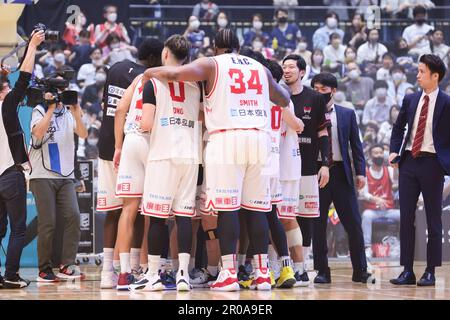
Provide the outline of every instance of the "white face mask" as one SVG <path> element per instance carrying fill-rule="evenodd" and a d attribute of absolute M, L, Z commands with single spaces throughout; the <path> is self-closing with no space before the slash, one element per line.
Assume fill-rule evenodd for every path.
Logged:
<path fill-rule="evenodd" d="M 333 17 L 329 17 L 326 22 L 327 26 L 332 29 L 336 28 L 338 23 L 337 19 Z"/>
<path fill-rule="evenodd" d="M 297 47 L 298 50 L 301 51 L 305 51 L 307 47 L 307 43 L 305 42 L 300 42 Z"/>
<path fill-rule="evenodd" d="M 353 60 L 356 58 L 356 54 L 354 52 L 350 52 L 347 54 L 347 58 Z"/>
<path fill-rule="evenodd" d="M 263 23 L 260 21 L 254 21 L 253 24 L 253 28 L 257 30 L 261 30 L 263 26 Z"/>
<path fill-rule="evenodd" d="M 92 60 L 92 64 L 97 67 L 102 66 L 103 64 L 103 62 L 101 58 L 99 59 L 94 59 Z"/>
<path fill-rule="evenodd" d="M 65 63 L 65 55 L 63 53 L 59 53 L 55 55 L 54 58 L 55 62 L 57 62 L 63 64 Z"/>
<path fill-rule="evenodd" d="M 356 69 L 351 70 L 348 74 L 348 77 L 353 80 L 357 79 L 358 78 L 360 74 L 358 70 Z"/>
<path fill-rule="evenodd" d="M 385 88 L 379 88 L 377 89 L 376 90 L 376 94 L 377 98 L 381 99 L 386 98 L 387 94 L 387 89 Z"/>
<path fill-rule="evenodd" d="M 403 74 L 399 72 L 395 72 L 392 76 L 393 81 L 398 82 L 402 80 L 403 80 Z"/>
<path fill-rule="evenodd" d="M 263 47 L 263 43 L 258 41 L 259 42 L 253 42 L 253 50 L 256 51 L 261 51 L 261 50 Z"/>
<path fill-rule="evenodd" d="M 314 55 L 316 56 L 313 56 L 313 61 L 315 65 L 318 65 L 322 63 L 323 59 L 323 57 L 318 55 Z"/>
<path fill-rule="evenodd" d="M 190 28 L 193 30 L 197 30 L 200 26 L 200 21 L 198 20 L 194 20 L 190 22 Z"/>
<path fill-rule="evenodd" d="M 117 13 L 110 13 L 109 15 L 108 13 L 107 20 L 112 23 L 116 22 L 117 18 Z"/>
<path fill-rule="evenodd" d="M 339 91 L 334 94 L 334 98 L 335 102 L 339 103 L 343 101 L 345 101 L 345 93 L 341 91 Z"/>
<path fill-rule="evenodd" d="M 220 18 L 217 20 L 219 27 L 224 28 L 227 26 L 228 22 L 226 18 Z"/>

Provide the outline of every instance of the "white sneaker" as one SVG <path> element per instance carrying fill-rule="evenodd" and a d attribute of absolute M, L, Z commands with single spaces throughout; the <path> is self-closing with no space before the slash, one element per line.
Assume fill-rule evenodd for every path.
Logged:
<path fill-rule="evenodd" d="M 145 270 L 141 267 L 140 266 L 138 270 L 132 270 L 131 274 L 133 275 L 136 280 L 137 281 L 138 281 L 144 278 L 145 276 L 145 274 L 146 270 Z"/>
<path fill-rule="evenodd" d="M 254 273 L 254 277 L 251 285 L 250 288 L 251 289 L 262 291 L 267 291 L 271 290 L 271 284 L 270 273 L 268 268 L 257 268 Z"/>
<path fill-rule="evenodd" d="M 137 281 L 136 281 L 129 285 L 129 290 L 132 291 L 160 291 L 164 290 L 164 286 L 161 280 L 159 275 L 155 273 L 151 275 L 148 271 L 145 276 L 141 279 Z"/>
<path fill-rule="evenodd" d="M 190 283 L 193 288 L 203 288 L 208 287 L 209 273 L 207 269 L 202 269 L 201 271 L 191 275 L 190 279 Z"/>
<path fill-rule="evenodd" d="M 191 290 L 191 286 L 189 283 L 189 274 L 182 270 L 179 270 L 176 275 L 176 279 L 177 291 L 189 291 Z"/>
<path fill-rule="evenodd" d="M 117 285 L 118 281 L 118 275 L 113 271 L 103 271 L 102 269 L 101 274 L 101 279 L 100 288 L 103 289 L 115 289 Z"/>
<path fill-rule="evenodd" d="M 237 277 L 237 273 L 235 269 L 222 269 L 219 274 L 217 280 L 211 284 L 211 290 L 216 291 L 239 291 L 240 289 Z"/>
<path fill-rule="evenodd" d="M 373 252 L 371 247 L 366 247 L 365 250 L 365 254 L 367 259 L 370 260 L 373 256 Z"/>

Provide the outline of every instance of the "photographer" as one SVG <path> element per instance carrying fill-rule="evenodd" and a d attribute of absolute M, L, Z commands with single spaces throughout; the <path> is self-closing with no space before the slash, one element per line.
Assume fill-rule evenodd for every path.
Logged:
<path fill-rule="evenodd" d="M 30 159 L 32 166 L 32 171 L 30 175 L 30 188 L 35 198 L 38 215 L 38 247 L 39 275 L 36 281 L 43 282 L 56 282 L 60 279 L 68 280 L 75 279 L 84 279 L 83 275 L 75 265 L 75 261 L 80 237 L 80 216 L 74 182 L 74 133 L 83 139 L 87 137 L 87 131 L 82 121 L 82 111 L 80 106 L 76 103 L 67 107 L 59 100 L 64 100 L 61 90 L 50 87 L 44 95 L 45 103 L 34 108 L 31 121 L 32 145 L 30 151 Z M 56 276 L 52 271 L 53 241 L 55 233 L 56 215 L 62 215 L 64 222 L 62 253 L 59 272 Z"/>
<path fill-rule="evenodd" d="M 8 215 L 11 231 L 7 250 L 5 278 L 0 277 L 0 284 L 5 288 L 23 288 L 29 285 L 30 281 L 22 279 L 19 275 L 20 260 L 24 244 L 26 228 L 26 184 L 22 165 L 28 162 L 27 152 L 25 148 L 23 133 L 20 124 L 17 111 L 18 106 L 24 97 L 30 80 L 33 69 L 37 47 L 41 44 L 45 37 L 43 31 L 33 33 L 24 59 L 20 68 L 20 75 L 13 89 L 9 89 L 7 74 L 2 71 L 0 78 L 0 230 L 6 230 L 6 215 Z"/>

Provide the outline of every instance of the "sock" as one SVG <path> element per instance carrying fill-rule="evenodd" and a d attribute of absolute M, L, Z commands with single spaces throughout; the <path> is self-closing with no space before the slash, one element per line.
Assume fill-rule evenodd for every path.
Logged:
<path fill-rule="evenodd" d="M 304 272 L 304 263 L 302 262 L 294 262 L 294 271 L 297 272 L 298 270 L 299 274 L 303 274 Z"/>
<path fill-rule="evenodd" d="M 255 258 L 252 258 L 251 261 L 252 269 L 255 270 L 258 268 L 258 264 Z"/>
<path fill-rule="evenodd" d="M 271 243 L 268 248 L 268 255 L 269 261 L 278 261 L 278 255 L 273 245 Z"/>
<path fill-rule="evenodd" d="M 130 262 L 131 270 L 137 271 L 138 269 L 139 271 L 140 261 L 140 248 L 131 248 L 130 253 Z"/>
<path fill-rule="evenodd" d="M 172 271 L 177 271 L 179 268 L 179 260 L 177 259 L 172 259 Z"/>
<path fill-rule="evenodd" d="M 103 255 L 103 264 L 102 271 L 108 271 L 106 272 L 114 271 L 113 261 L 114 249 L 115 248 L 104 248 Z"/>
<path fill-rule="evenodd" d="M 289 256 L 282 256 L 280 260 L 281 260 L 281 263 L 282 267 L 287 267 L 291 266 L 291 260 Z"/>
<path fill-rule="evenodd" d="M 425 271 L 430 273 L 433 274 L 435 273 L 435 268 L 434 266 L 430 267 L 432 266 L 427 266 Z"/>
<path fill-rule="evenodd" d="M 190 255 L 189 253 L 179 253 L 178 256 L 179 265 L 178 272 L 181 272 L 183 276 L 187 276 L 185 275 L 188 274 L 189 269 Z"/>
<path fill-rule="evenodd" d="M 158 274 L 159 269 L 160 265 L 160 256 L 158 255 L 148 255 L 148 274 Z"/>
<path fill-rule="evenodd" d="M 238 257 L 238 266 L 244 265 L 246 260 L 246 256 L 245 254 L 243 255 L 244 254 L 239 254 Z"/>
<path fill-rule="evenodd" d="M 120 253 L 119 252 L 121 273 L 131 273 L 130 258 L 130 253 Z"/>
<path fill-rule="evenodd" d="M 254 259 L 256 267 L 257 268 L 261 269 L 262 268 L 267 268 L 268 266 L 268 255 L 266 254 L 256 254 L 258 255 L 254 255 Z"/>
<path fill-rule="evenodd" d="M 226 255 L 222 256 L 222 260 L 223 268 L 226 269 L 236 269 L 235 255 L 233 254 L 228 254 L 230 255 Z"/>
<path fill-rule="evenodd" d="M 208 265 L 207 268 L 208 272 L 213 276 L 217 276 L 218 272 L 218 266 L 212 266 Z"/>
<path fill-rule="evenodd" d="M 303 251 L 304 259 L 307 260 L 309 259 L 309 255 L 310 247 L 302 247 Z"/>
<path fill-rule="evenodd" d="M 305 273 L 308 269 L 307 264 L 305 261 L 303 264 L 303 269 Z"/>
<path fill-rule="evenodd" d="M 147 271 L 148 267 L 148 262 L 147 264 L 143 263 L 140 263 L 140 268 L 145 272 L 146 269 Z"/>
<path fill-rule="evenodd" d="M 191 257 L 189 261 L 189 265 L 187 270 L 189 271 L 194 269 L 195 267 L 195 257 Z"/>
<path fill-rule="evenodd" d="M 120 273 L 120 260 L 113 260 L 113 268 L 116 273 Z"/>
<path fill-rule="evenodd" d="M 165 258 L 160 258 L 159 271 L 161 272 L 165 272 L 166 270 L 167 259 Z"/>

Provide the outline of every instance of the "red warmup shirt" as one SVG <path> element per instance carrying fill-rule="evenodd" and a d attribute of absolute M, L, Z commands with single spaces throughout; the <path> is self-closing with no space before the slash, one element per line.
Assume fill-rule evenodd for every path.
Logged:
<path fill-rule="evenodd" d="M 383 199 L 387 201 L 386 209 L 394 209 L 394 200 L 392 188 L 392 183 L 390 179 L 389 174 L 388 167 L 383 166 L 383 174 L 381 178 L 377 179 L 372 176 L 368 167 L 366 171 L 368 186 L 368 192 L 373 196 L 378 197 Z M 375 203 L 370 202 L 366 202 L 366 209 L 375 210 L 381 210 Z"/>

